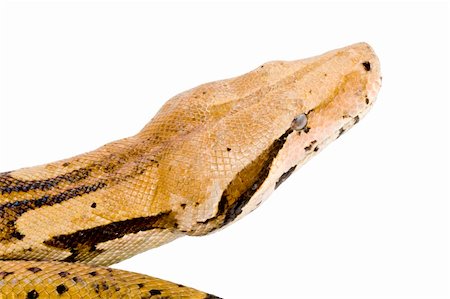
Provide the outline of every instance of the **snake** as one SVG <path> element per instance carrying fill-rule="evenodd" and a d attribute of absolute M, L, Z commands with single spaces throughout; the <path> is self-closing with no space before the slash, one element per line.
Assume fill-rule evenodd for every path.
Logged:
<path fill-rule="evenodd" d="M 133 136 L 109 143 L 97 149 L 71 158 L 42 165 L 0 173 L 0 298 L 205 298 L 220 298 L 186 286 L 141 274 L 114 269 L 109 266 L 152 248 L 157 247 L 183 236 L 202 236 L 222 229 L 237 221 L 255 209 L 296 170 L 330 143 L 354 126 L 372 107 L 381 85 L 379 60 L 368 43 L 358 43 L 306 59 L 268 62 L 245 74 L 229 79 L 207 83 L 179 94 L 168 100 L 145 127 Z"/>

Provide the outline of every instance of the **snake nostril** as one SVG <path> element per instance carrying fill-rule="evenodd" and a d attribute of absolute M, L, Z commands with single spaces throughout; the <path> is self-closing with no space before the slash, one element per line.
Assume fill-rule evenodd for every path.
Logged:
<path fill-rule="evenodd" d="M 366 61 L 361 64 L 365 67 L 363 68 L 367 71 L 370 71 L 371 69 L 371 65 L 369 61 Z"/>

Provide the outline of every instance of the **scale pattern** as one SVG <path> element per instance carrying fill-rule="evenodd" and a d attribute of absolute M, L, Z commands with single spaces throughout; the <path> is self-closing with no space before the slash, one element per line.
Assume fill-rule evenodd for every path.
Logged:
<path fill-rule="evenodd" d="M 176 298 L 197 299 L 218 298 L 182 285 L 172 283 L 140 274 L 108 268 L 69 263 L 32 261 L 18 261 L 13 264 L 0 261 L 0 298 L 11 299 L 28 298 L 77 298 L 82 299 L 107 298 L 136 298 L 147 299 Z"/>
<path fill-rule="evenodd" d="M 102 268 L 185 235 L 200 236 L 220 229 L 236 221 L 255 209 L 284 181 L 303 164 L 357 123 L 373 105 L 381 82 L 378 59 L 368 44 L 359 43 L 315 57 L 296 61 L 276 61 L 267 63 L 244 75 L 225 80 L 208 83 L 182 93 L 167 101 L 150 122 L 136 135 L 110 143 L 96 150 L 64 160 L 38 166 L 0 173 L 0 298 L 47 298 L 51 297 L 94 298 L 213 298 L 205 293 L 142 275 Z"/>

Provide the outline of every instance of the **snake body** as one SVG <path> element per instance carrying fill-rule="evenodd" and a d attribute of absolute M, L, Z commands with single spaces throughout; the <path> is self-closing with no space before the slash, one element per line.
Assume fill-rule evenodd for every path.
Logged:
<path fill-rule="evenodd" d="M 372 49 L 366 43 L 359 43 L 304 60 L 269 62 L 242 76 L 205 84 L 182 93 L 167 101 L 150 122 L 135 136 L 110 143 L 92 152 L 44 165 L 0 173 L 0 298 L 214 298 L 214 296 L 180 285 L 143 275 L 112 269 L 107 266 L 185 235 L 198 236 L 216 231 L 236 221 L 256 208 L 293 172 L 328 144 L 357 123 L 373 104 L 380 86 L 379 62 Z"/>

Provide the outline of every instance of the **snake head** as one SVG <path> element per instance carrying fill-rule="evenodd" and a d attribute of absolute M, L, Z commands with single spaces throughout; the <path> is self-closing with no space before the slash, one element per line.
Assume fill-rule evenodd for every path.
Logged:
<path fill-rule="evenodd" d="M 164 160 L 160 168 L 161 182 L 165 182 L 164 188 L 160 188 L 161 203 L 172 203 L 171 209 L 176 211 L 180 229 L 192 235 L 201 235 L 221 228 L 239 219 L 254 209 L 274 191 L 287 177 L 328 144 L 340 136 L 360 120 L 374 103 L 381 82 L 379 61 L 370 46 L 364 43 L 359 43 L 311 58 L 294 61 L 276 61 L 267 63 L 240 77 L 209 83 L 176 96 L 165 105 L 150 124 L 140 133 L 151 137 L 158 133 L 160 139 L 170 140 L 165 145 L 171 149 L 159 156 Z"/>

